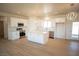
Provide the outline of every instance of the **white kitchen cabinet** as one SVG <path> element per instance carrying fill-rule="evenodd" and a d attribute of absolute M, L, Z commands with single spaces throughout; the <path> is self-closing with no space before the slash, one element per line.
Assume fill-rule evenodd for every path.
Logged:
<path fill-rule="evenodd" d="M 48 33 L 46 32 L 39 33 L 35 32 L 37 33 L 29 32 L 27 36 L 28 40 L 34 42 L 42 44 L 45 44 L 47 42 L 48 38 Z"/>
<path fill-rule="evenodd" d="M 9 32 L 8 35 L 8 40 L 15 40 L 20 38 L 19 33 L 19 31 L 14 31 L 16 32 L 12 31 L 14 32 Z"/>
<path fill-rule="evenodd" d="M 23 23 L 25 28 L 27 25 L 27 20 L 25 19 L 17 18 L 11 17 L 10 20 L 10 27 L 18 27 L 18 23 Z"/>

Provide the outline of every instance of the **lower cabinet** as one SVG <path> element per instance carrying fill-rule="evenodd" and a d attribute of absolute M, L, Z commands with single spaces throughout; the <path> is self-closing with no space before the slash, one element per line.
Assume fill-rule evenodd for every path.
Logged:
<path fill-rule="evenodd" d="M 8 40 L 15 40 L 20 38 L 19 33 L 19 31 L 15 31 L 17 32 L 9 32 L 8 35 Z"/>
<path fill-rule="evenodd" d="M 48 40 L 48 35 L 47 34 L 49 33 L 34 33 L 30 32 L 32 33 L 28 33 L 27 37 L 29 41 L 36 42 L 36 43 L 45 44 Z"/>

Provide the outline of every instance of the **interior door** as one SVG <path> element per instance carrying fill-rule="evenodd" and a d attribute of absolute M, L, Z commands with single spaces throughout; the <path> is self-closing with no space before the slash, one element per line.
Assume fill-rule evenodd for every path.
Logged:
<path fill-rule="evenodd" d="M 0 38 L 4 38 L 4 25 L 3 21 L 0 21 Z"/>
<path fill-rule="evenodd" d="M 65 39 L 65 24 L 63 23 L 56 23 L 56 27 L 55 36 L 56 38 L 60 38 Z"/>

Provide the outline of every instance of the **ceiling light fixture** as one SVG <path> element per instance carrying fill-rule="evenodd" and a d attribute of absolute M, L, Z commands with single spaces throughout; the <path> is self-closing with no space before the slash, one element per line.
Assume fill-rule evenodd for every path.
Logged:
<path fill-rule="evenodd" d="M 66 15 L 67 19 L 68 20 L 72 20 L 73 21 L 77 19 L 77 12 L 71 12 Z"/>
<path fill-rule="evenodd" d="M 77 14 L 78 16 L 77 12 L 72 11 L 67 14 L 66 15 L 66 16 L 68 20 L 72 20 L 73 21 L 77 19 Z M 71 3 L 73 4 L 70 4 L 71 7 L 74 8 L 72 7 L 76 4 Z"/>

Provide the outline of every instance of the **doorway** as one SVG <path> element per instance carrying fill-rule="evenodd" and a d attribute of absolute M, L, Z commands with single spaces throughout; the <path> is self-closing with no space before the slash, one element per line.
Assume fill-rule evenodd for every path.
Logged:
<path fill-rule="evenodd" d="M 72 22 L 72 39 L 74 39 L 79 40 L 79 22 Z"/>
<path fill-rule="evenodd" d="M 0 21 L 0 38 L 4 38 L 4 22 L 2 21 Z"/>
<path fill-rule="evenodd" d="M 65 23 L 56 23 L 56 28 L 55 33 L 55 37 L 61 39 L 65 39 Z"/>

